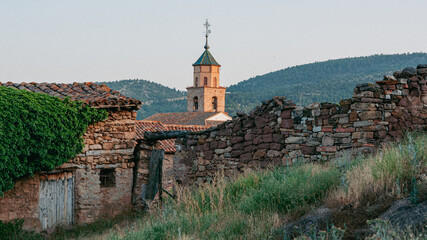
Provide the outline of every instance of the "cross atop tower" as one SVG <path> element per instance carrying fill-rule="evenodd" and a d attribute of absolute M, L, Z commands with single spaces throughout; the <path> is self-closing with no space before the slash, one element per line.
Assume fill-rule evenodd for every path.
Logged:
<path fill-rule="evenodd" d="M 211 32 L 210 28 L 209 30 L 210 24 L 208 23 L 208 19 L 206 19 L 206 21 L 204 25 L 206 29 L 205 35 L 206 39 L 206 43 L 204 47 L 205 49 L 209 49 L 208 41 L 208 37 Z"/>
<path fill-rule="evenodd" d="M 208 24 L 208 19 L 206 19 L 206 21 L 204 25 L 206 28 L 206 33 L 205 31 L 206 35 L 207 37 L 210 33 L 211 32 L 209 28 L 210 26 L 209 22 Z"/>

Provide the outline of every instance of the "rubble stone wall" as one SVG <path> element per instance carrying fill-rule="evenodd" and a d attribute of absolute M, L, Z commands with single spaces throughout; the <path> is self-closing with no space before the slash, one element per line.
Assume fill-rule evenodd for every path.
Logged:
<path fill-rule="evenodd" d="M 84 136 L 85 148 L 78 156 L 57 168 L 53 172 L 72 172 L 74 181 L 74 223 L 79 224 L 92 222 L 100 217 L 110 217 L 131 208 L 131 202 L 133 179 L 134 155 L 135 139 L 135 130 L 136 112 L 128 110 L 115 111 L 110 109 L 108 120 L 89 126 Z M 38 173 L 32 178 L 28 178 L 16 181 L 14 188 L 5 192 L 3 197 L 0 197 L 0 221 L 10 221 L 14 219 L 25 219 L 23 228 L 33 230 L 41 230 L 41 225 L 39 219 L 39 207 L 40 179 Z M 114 186 L 101 187 L 100 175 L 101 169 L 114 169 L 114 176 L 115 182 Z"/>
<path fill-rule="evenodd" d="M 120 111 L 109 111 L 109 116 L 107 120 L 88 127 L 87 131 L 84 135 L 85 143 L 85 148 L 81 154 L 60 167 L 62 169 L 75 169 L 75 205 L 74 209 L 75 219 L 75 223 L 89 223 L 94 221 L 100 217 L 110 217 L 118 214 L 131 208 L 132 184 L 133 184 L 134 150 L 136 143 L 135 139 L 136 135 L 135 130 L 136 112 L 125 110 Z M 100 176 L 101 169 L 114 169 L 115 186 L 109 187 L 101 187 Z"/>
<path fill-rule="evenodd" d="M 174 168 L 177 181 L 184 184 L 199 183 L 208 181 L 219 171 L 224 171 L 225 176 L 241 172 L 248 168 L 261 168 L 270 165 L 289 165 L 299 161 L 307 162 L 328 161 L 344 151 L 348 150 L 354 153 L 371 151 L 382 142 L 401 138 L 406 130 L 413 131 L 424 130 L 427 123 L 427 65 L 420 65 L 416 68 L 406 68 L 373 84 L 369 83 L 357 85 L 351 99 L 343 99 L 339 104 L 327 103 L 314 103 L 304 107 L 298 107 L 292 102 L 283 97 L 275 97 L 255 109 L 248 114 L 240 114 L 232 120 L 202 132 L 191 134 L 186 138 L 177 140 L 177 152 L 174 159 Z"/>
<path fill-rule="evenodd" d="M 40 183 L 39 176 L 37 173 L 34 177 L 30 178 L 26 178 L 16 182 L 14 188 L 5 192 L 3 197 L 0 197 L 0 221 L 9 221 L 15 219 L 24 219 L 24 229 L 40 229 L 41 225 L 39 219 L 39 195 Z"/>

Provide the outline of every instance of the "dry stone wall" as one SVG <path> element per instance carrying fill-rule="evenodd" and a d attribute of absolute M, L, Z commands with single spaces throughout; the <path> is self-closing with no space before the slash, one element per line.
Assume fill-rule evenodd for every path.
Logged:
<path fill-rule="evenodd" d="M 219 171 L 224 171 L 225 175 L 231 175 L 249 168 L 261 168 L 270 165 L 289 165 L 299 161 L 327 161 L 344 151 L 349 151 L 353 153 L 370 152 L 382 142 L 401 138 L 406 130 L 413 131 L 424 130 L 427 123 L 427 65 L 420 65 L 416 68 L 406 68 L 402 71 L 395 72 L 392 76 L 384 76 L 384 79 L 373 84 L 369 83 L 357 85 L 351 99 L 343 99 L 339 104 L 327 103 L 314 103 L 304 107 L 298 107 L 292 102 L 283 97 L 276 97 L 263 103 L 247 115 L 241 113 L 232 120 L 202 132 L 191 134 L 186 138 L 177 140 L 177 152 L 174 159 L 174 168 L 177 181 L 185 184 L 198 183 L 208 181 Z"/>

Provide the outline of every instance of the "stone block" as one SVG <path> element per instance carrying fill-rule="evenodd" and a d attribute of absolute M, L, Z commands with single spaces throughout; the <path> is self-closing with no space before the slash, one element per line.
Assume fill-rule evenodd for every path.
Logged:
<path fill-rule="evenodd" d="M 285 143 L 289 144 L 298 143 L 302 143 L 304 138 L 302 137 L 297 137 L 291 136 L 285 139 Z"/>
<path fill-rule="evenodd" d="M 374 125 L 374 122 L 371 120 L 367 120 L 363 121 L 357 121 L 353 123 L 354 125 L 352 126 L 357 127 L 361 127 Z"/>
<path fill-rule="evenodd" d="M 282 110 L 281 116 L 282 120 L 289 119 L 291 118 L 292 110 L 284 110 L 283 112 Z"/>
<path fill-rule="evenodd" d="M 278 151 L 274 150 L 268 150 L 267 153 L 267 157 L 271 158 L 278 157 L 282 154 Z"/>
<path fill-rule="evenodd" d="M 258 150 L 254 153 L 253 158 L 254 160 L 258 160 L 261 159 L 266 156 L 266 151 L 268 150 L 264 149 L 260 149 Z"/>
<path fill-rule="evenodd" d="M 305 144 L 301 145 L 301 152 L 305 155 L 312 155 L 316 153 L 316 147 L 312 146 L 309 146 Z"/>
<path fill-rule="evenodd" d="M 362 121 L 366 120 L 381 119 L 382 117 L 382 112 L 378 111 L 365 111 L 367 112 L 363 112 L 359 113 L 359 117 Z"/>
<path fill-rule="evenodd" d="M 357 102 L 359 103 L 355 103 L 350 106 L 350 109 L 360 111 L 375 110 L 377 109 L 377 105 L 374 103 L 369 103 Z"/>
<path fill-rule="evenodd" d="M 245 163 L 250 161 L 251 159 L 252 161 L 252 154 L 250 153 L 244 153 L 240 155 L 239 160 L 241 162 Z"/>
<path fill-rule="evenodd" d="M 334 143 L 334 138 L 328 136 L 324 136 L 322 139 L 322 145 L 325 146 L 332 146 Z"/>
<path fill-rule="evenodd" d="M 288 128 L 293 128 L 294 124 L 294 120 L 292 119 L 283 119 L 281 124 L 280 126 L 281 128 L 285 128 L 290 129 Z"/>
<path fill-rule="evenodd" d="M 341 124 L 345 124 L 349 122 L 349 118 L 347 117 L 341 117 L 343 118 L 339 118 L 338 123 Z"/>
<path fill-rule="evenodd" d="M 316 151 L 319 152 L 335 152 L 337 151 L 337 147 L 335 146 L 318 146 L 317 148 L 316 146 Z"/>

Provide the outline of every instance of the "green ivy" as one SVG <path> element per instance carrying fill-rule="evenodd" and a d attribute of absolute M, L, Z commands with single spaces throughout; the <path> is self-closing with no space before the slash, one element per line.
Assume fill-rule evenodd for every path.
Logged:
<path fill-rule="evenodd" d="M 23 177 L 30 176 L 39 171 L 49 171 L 73 158 L 82 151 L 84 144 L 82 136 L 90 124 L 104 120 L 107 116 L 106 110 L 100 110 L 85 106 L 83 102 L 66 99 L 62 100 L 56 97 L 50 96 L 46 94 L 35 93 L 23 90 L 18 90 L 0 86 L 0 196 L 7 190 L 12 189 L 16 180 Z"/>

